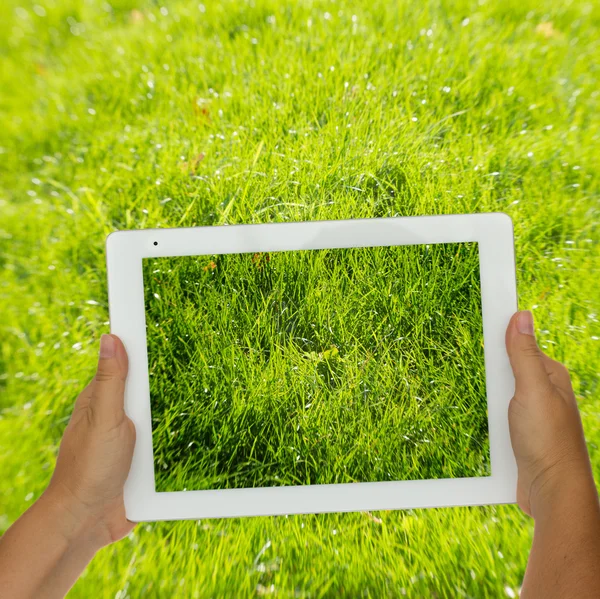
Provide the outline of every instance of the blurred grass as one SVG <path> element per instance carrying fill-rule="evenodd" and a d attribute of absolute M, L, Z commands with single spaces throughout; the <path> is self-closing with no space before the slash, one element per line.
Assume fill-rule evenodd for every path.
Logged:
<path fill-rule="evenodd" d="M 44 1 L 7 0 L 0 26 L 0 328 L 0 526 L 3 531 L 38 496 L 49 480 L 58 444 L 76 396 L 94 371 L 98 337 L 108 330 L 103 237 L 114 229 L 505 210 L 515 222 L 520 305 L 534 309 L 541 344 L 572 371 L 596 478 L 600 481 L 598 241 L 598 68 L 600 7 L 593 2 L 467 1 L 409 3 L 312 1 L 287 5 L 274 1 L 195 3 Z M 281 597 L 511 597 L 521 582 L 531 538 L 531 523 L 513 506 L 139 525 L 129 539 L 101 551 L 71 593 L 72 597 L 232 597 L 275 595 Z"/>
<path fill-rule="evenodd" d="M 156 490 L 172 491 L 486 476 L 490 475 L 478 243 L 445 244 L 152 258 L 143 261 Z"/>

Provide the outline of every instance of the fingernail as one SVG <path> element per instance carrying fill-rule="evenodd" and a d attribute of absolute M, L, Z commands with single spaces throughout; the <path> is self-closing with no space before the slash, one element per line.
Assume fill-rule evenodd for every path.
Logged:
<path fill-rule="evenodd" d="M 113 337 L 105 334 L 101 336 L 100 345 L 100 358 L 111 358 L 115 356 L 115 341 Z"/>
<path fill-rule="evenodd" d="M 529 311 L 520 311 L 517 316 L 517 328 L 520 333 L 535 336 L 534 329 L 533 314 Z"/>

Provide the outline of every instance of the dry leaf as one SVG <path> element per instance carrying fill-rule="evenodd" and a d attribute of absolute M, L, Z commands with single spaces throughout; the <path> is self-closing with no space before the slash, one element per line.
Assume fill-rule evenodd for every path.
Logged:
<path fill-rule="evenodd" d="M 379 518 L 373 515 L 371 512 L 367 511 L 366 514 L 371 520 L 377 524 L 382 524 L 382 519 Z"/>
<path fill-rule="evenodd" d="M 196 115 L 201 118 L 210 122 L 211 121 L 209 109 L 204 105 L 209 102 L 203 98 L 197 97 L 192 101 L 192 107 Z"/>
<path fill-rule="evenodd" d="M 554 29 L 552 22 L 544 22 L 539 24 L 538 24 L 535 31 L 546 38 L 558 37 L 560 34 L 559 30 Z"/>
<path fill-rule="evenodd" d="M 133 9 L 130 13 L 130 18 L 131 22 L 136 23 L 140 23 L 144 20 L 144 16 L 142 12 L 136 9 Z"/>
<path fill-rule="evenodd" d="M 269 262 L 270 261 L 270 257 L 269 253 L 264 253 L 260 252 L 254 254 L 251 260 L 255 264 L 256 268 L 261 269 L 264 265 L 265 262 Z"/>
<path fill-rule="evenodd" d="M 196 156 L 192 160 L 180 163 L 180 167 L 184 172 L 188 172 L 192 175 L 195 174 L 198 164 L 204 159 L 205 155 L 204 153 L 200 153 Z"/>

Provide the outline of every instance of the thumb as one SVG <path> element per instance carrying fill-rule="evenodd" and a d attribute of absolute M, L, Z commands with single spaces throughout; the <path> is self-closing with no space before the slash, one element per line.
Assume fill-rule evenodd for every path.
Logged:
<path fill-rule="evenodd" d="M 128 362 L 125 349 L 119 338 L 114 335 L 102 335 L 101 339 L 98 366 L 92 384 L 90 404 L 93 414 L 102 425 L 110 428 L 119 424 L 123 418 L 125 381 L 128 369 Z"/>
<path fill-rule="evenodd" d="M 516 393 L 530 396 L 539 394 L 540 389 L 546 389 L 551 385 L 543 360 L 544 355 L 537 345 L 534 331 L 533 314 L 529 311 L 521 311 L 513 315 L 509 324 L 506 335 L 506 347 L 515 379 L 515 389 Z"/>

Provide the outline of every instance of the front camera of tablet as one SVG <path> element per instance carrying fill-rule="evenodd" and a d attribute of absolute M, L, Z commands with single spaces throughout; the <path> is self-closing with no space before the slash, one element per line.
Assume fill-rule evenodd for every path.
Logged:
<path fill-rule="evenodd" d="M 154 246 L 157 246 L 158 244 L 157 240 L 156 242 L 155 240 L 153 243 Z"/>

